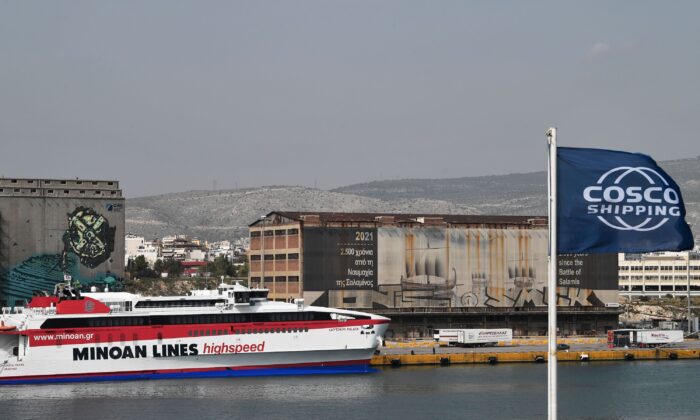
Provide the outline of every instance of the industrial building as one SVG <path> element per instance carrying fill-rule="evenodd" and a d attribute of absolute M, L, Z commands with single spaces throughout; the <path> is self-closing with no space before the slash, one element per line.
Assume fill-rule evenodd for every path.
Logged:
<path fill-rule="evenodd" d="M 19 305 L 38 291 L 53 291 L 54 285 L 68 276 L 84 285 L 97 284 L 115 284 L 116 279 L 123 277 L 124 267 L 124 232 L 125 224 L 124 201 L 118 181 L 110 180 L 0 178 L 0 305 L 5 306 Z"/>
<path fill-rule="evenodd" d="M 547 217 L 510 216 L 291 212 L 273 211 L 250 225 L 250 283 L 270 288 L 270 297 L 281 301 L 301 297 L 309 304 L 376 312 L 392 317 L 392 333 L 397 337 L 431 336 L 433 329 L 448 328 L 511 327 L 516 335 L 543 335 L 547 324 Z M 558 297 L 559 328 L 562 334 L 599 333 L 618 325 L 618 254 L 586 255 L 577 254 L 559 256 Z"/>

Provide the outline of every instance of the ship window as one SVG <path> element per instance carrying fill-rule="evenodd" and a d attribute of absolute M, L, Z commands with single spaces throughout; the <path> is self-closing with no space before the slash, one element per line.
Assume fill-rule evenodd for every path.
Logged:
<path fill-rule="evenodd" d="M 190 337 L 194 334 L 193 333 L 190 329 L 188 332 L 188 336 Z"/>
<path fill-rule="evenodd" d="M 236 334 L 240 334 L 241 332 L 241 330 L 237 329 L 233 332 Z"/>
<path fill-rule="evenodd" d="M 211 335 L 215 335 L 213 336 L 217 335 L 217 330 L 212 330 L 211 333 Z"/>
<path fill-rule="evenodd" d="M 246 333 L 249 334 L 251 333 L 251 329 L 247 329 Z"/>
<path fill-rule="evenodd" d="M 281 332 L 281 329 L 279 328 L 277 328 L 276 332 L 279 333 Z"/>

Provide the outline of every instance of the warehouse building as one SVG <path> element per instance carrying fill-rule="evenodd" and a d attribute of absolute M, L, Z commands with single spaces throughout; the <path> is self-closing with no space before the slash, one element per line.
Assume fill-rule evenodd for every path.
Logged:
<path fill-rule="evenodd" d="M 54 285 L 68 276 L 84 285 L 97 284 L 116 284 L 114 280 L 123 277 L 124 263 L 124 228 L 125 224 L 124 199 L 118 181 L 109 180 L 0 178 L 0 305 L 5 306 L 20 305 L 38 291 L 53 291 Z"/>
<path fill-rule="evenodd" d="M 430 336 L 435 329 L 448 328 L 511 327 L 516 335 L 541 335 L 547 330 L 547 217 L 511 216 L 286 212 L 273 211 L 250 225 L 250 283 L 270 288 L 270 298 L 281 300 L 303 297 L 308 304 L 354 309 L 384 314 L 392 318 L 392 333 L 396 336 Z M 558 294 L 559 329 L 564 334 L 599 333 L 617 326 L 618 304 L 618 275 L 617 254 L 589 255 L 578 254 L 559 257 Z"/>

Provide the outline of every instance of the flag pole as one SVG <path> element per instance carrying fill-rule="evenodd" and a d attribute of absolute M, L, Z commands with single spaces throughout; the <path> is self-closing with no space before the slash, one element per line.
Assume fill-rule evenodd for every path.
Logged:
<path fill-rule="evenodd" d="M 548 129 L 546 134 L 548 142 L 549 159 L 548 166 L 548 213 L 549 235 L 548 288 L 548 420 L 556 420 L 557 416 L 557 356 L 556 341 L 557 331 L 556 312 L 557 296 L 556 292 L 557 280 L 556 276 L 557 264 L 557 161 L 556 128 L 552 127 Z"/>

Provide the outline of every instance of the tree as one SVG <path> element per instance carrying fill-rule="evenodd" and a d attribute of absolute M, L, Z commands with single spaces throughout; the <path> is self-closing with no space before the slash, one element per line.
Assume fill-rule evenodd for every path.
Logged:
<path fill-rule="evenodd" d="M 246 255 L 243 265 L 238 269 L 238 276 L 243 277 L 248 277 L 248 272 L 249 270 L 248 259 Z"/>
<path fill-rule="evenodd" d="M 236 268 L 224 255 L 220 255 L 214 259 L 210 266 L 212 275 L 216 277 L 225 276 L 235 276 L 236 272 Z"/>
<path fill-rule="evenodd" d="M 184 269 L 180 261 L 172 259 L 166 259 L 163 263 L 164 266 L 162 272 L 167 272 L 169 277 L 179 277 L 183 273 Z"/>
<path fill-rule="evenodd" d="M 148 263 L 143 255 L 140 255 L 135 258 L 136 259 L 130 260 L 129 271 L 132 276 L 139 276 L 141 272 L 145 271 L 149 268 Z"/>
<path fill-rule="evenodd" d="M 129 261 L 127 266 L 127 270 L 130 274 L 133 277 L 150 278 L 157 277 L 157 274 L 153 270 L 149 268 L 149 265 L 144 256 L 140 255 L 134 259 Z"/>
<path fill-rule="evenodd" d="M 153 269 L 159 276 L 164 270 L 165 266 L 163 260 L 159 259 L 158 259 L 154 262 Z"/>

